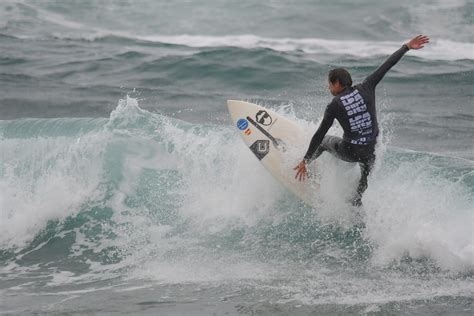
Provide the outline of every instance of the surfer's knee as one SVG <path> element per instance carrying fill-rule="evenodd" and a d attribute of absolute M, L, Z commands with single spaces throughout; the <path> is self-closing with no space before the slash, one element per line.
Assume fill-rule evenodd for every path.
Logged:
<path fill-rule="evenodd" d="M 331 153 L 337 153 L 339 148 L 339 144 L 341 140 L 339 137 L 327 135 L 323 138 L 323 140 L 321 144 L 324 149 L 325 150 Z"/>
<path fill-rule="evenodd" d="M 331 143 L 331 136 L 325 135 L 327 136 L 324 136 L 322 141 L 321 142 L 321 143 L 316 150 L 313 156 L 313 159 L 317 159 L 324 151 L 332 152 Z"/>

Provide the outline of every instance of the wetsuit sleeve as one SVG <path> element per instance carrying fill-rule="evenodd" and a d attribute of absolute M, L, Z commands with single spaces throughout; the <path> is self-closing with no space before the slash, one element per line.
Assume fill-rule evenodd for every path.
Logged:
<path fill-rule="evenodd" d="M 327 132 L 332 125 L 335 118 L 334 108 L 335 104 L 334 101 L 328 105 L 325 111 L 323 119 L 318 129 L 312 138 L 308 149 L 303 159 L 310 161 L 316 150 L 318 148 Z"/>
<path fill-rule="evenodd" d="M 402 57 L 409 49 L 405 43 L 401 48 L 391 55 L 377 70 L 366 78 L 363 84 L 366 87 L 373 90 L 376 86 L 381 80 L 384 76 Z"/>

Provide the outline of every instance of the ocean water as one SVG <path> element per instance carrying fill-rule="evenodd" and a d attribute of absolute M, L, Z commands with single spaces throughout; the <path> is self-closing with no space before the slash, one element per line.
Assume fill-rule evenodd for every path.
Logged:
<path fill-rule="evenodd" d="M 472 97 L 474 66 L 474 37 L 472 31 L 474 7 L 473 1 L 303 1 L 184 1 L 120 0 L 114 1 L 6 0 L 0 6 L 0 314 L 41 314 L 250 315 L 314 315 L 337 314 L 382 315 L 472 315 L 474 298 L 474 107 Z M 346 201 L 358 179 L 358 167 L 323 154 L 319 161 L 326 167 L 315 208 L 307 206 L 274 180 L 243 144 L 227 112 L 226 99 L 241 99 L 262 104 L 298 122 L 310 137 L 317 127 L 326 104 L 331 100 L 325 77 L 331 67 L 346 67 L 359 83 L 405 41 L 418 34 L 428 34 L 433 41 L 422 50 L 408 52 L 377 88 L 377 106 L 382 133 L 377 150 L 377 162 L 360 210 L 353 209 Z M 328 133 L 341 134 L 337 122 Z"/>

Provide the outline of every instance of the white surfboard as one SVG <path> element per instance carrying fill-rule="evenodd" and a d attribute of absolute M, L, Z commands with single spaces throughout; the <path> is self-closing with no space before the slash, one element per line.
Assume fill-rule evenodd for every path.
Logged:
<path fill-rule="evenodd" d="M 252 103 L 242 101 L 228 100 L 227 102 L 229 111 L 234 124 L 238 129 L 243 140 L 250 150 L 269 172 L 282 184 L 309 205 L 314 205 L 314 199 L 317 193 L 318 186 L 314 180 L 308 180 L 301 182 L 295 179 L 296 171 L 292 169 L 301 161 L 307 149 L 310 139 L 306 133 L 294 122 L 273 111 Z"/>

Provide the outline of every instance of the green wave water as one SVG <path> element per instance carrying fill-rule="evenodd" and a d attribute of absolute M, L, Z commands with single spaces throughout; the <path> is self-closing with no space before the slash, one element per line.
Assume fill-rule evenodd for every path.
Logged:
<path fill-rule="evenodd" d="M 474 190 L 472 103 L 473 61 L 472 18 L 473 6 L 470 1 L 342 1 L 270 1 L 265 3 L 216 1 L 61 1 L 7 0 L 0 3 L 0 314 L 224 314 L 286 315 L 293 314 L 438 314 L 471 315 L 473 299 L 473 269 L 472 210 Z M 241 99 L 262 104 L 298 122 L 310 138 L 330 97 L 327 88 L 327 71 L 334 67 L 346 67 L 359 83 L 406 40 L 420 33 L 430 35 L 431 43 L 422 50 L 409 52 L 384 78 L 376 94 L 382 133 L 377 152 L 378 160 L 360 211 L 347 204 L 360 174 L 357 167 L 324 155 L 316 162 L 325 167 L 315 209 L 307 206 L 278 184 L 243 145 L 228 117 L 225 99 Z M 336 126 L 329 134 L 341 134 Z"/>
<path fill-rule="evenodd" d="M 109 119 L 29 119 L 0 122 L 1 147 L 2 225 L 0 260 L 3 293 L 48 291 L 60 296 L 74 296 L 77 291 L 102 291 L 106 283 L 117 289 L 136 288 L 137 280 L 154 280 L 160 284 L 225 284 L 239 280 L 256 291 L 262 287 L 271 289 L 268 297 L 291 297 L 310 305 L 337 301 L 334 291 L 349 291 L 359 304 L 373 303 L 388 295 L 394 299 L 431 299 L 432 292 L 406 291 L 406 287 L 435 286 L 462 306 L 468 305 L 472 273 L 471 206 L 474 193 L 474 177 L 472 161 L 387 147 L 380 148 L 384 167 L 373 175 L 366 196 L 361 222 L 349 205 L 341 201 L 341 194 L 351 196 L 350 183 L 357 181 L 358 169 L 328 157 L 323 158 L 331 171 L 324 176 L 330 179 L 320 193 L 320 207 L 312 210 L 275 182 L 243 145 L 232 127 L 188 123 L 140 109 L 135 98 L 122 100 Z M 351 290 L 328 279 L 317 296 L 307 289 L 308 282 L 323 282 L 330 274 L 355 282 Z M 392 286 L 381 294 L 376 280 L 381 277 Z M 281 279 L 291 288 L 277 286 Z M 354 274 L 345 277 L 347 266 Z M 352 300 L 344 300 L 345 304 L 354 305 Z M 278 304 L 288 305 L 279 299 Z"/>

